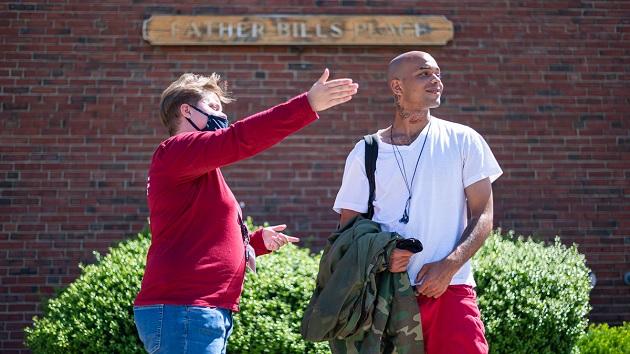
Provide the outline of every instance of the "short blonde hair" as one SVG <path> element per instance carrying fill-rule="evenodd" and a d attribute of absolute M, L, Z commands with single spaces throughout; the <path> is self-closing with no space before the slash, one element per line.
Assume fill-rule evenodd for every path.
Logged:
<path fill-rule="evenodd" d="M 226 82 L 222 81 L 220 75 L 213 73 L 209 76 L 205 76 L 191 73 L 185 73 L 172 83 L 163 91 L 160 101 L 160 116 L 163 124 L 168 129 L 170 136 L 174 135 L 178 128 L 180 112 L 180 105 L 185 104 L 196 105 L 203 97 L 203 93 L 212 92 L 216 94 L 222 103 L 226 104 L 234 101 L 227 90 Z"/>

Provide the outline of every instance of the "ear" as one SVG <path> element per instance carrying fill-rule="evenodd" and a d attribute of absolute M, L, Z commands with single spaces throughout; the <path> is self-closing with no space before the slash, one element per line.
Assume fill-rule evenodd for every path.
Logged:
<path fill-rule="evenodd" d="M 402 89 L 400 80 L 396 79 L 392 79 L 389 83 L 391 91 L 393 92 L 393 94 L 398 96 L 402 95 L 403 90 Z"/>
<path fill-rule="evenodd" d="M 185 118 L 190 116 L 191 112 L 191 110 L 188 104 L 184 103 L 185 104 L 181 104 L 179 108 L 180 117 L 181 117 Z"/>

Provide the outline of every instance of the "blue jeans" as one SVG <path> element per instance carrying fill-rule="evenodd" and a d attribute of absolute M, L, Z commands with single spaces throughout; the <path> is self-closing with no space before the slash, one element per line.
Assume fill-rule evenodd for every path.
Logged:
<path fill-rule="evenodd" d="M 179 305 L 153 305 L 149 306 L 134 306 L 134 318 L 137 330 L 145 349 L 150 353 L 193 353 L 226 354 L 227 341 L 232 331 L 233 323 L 231 311 L 227 309 Z"/>

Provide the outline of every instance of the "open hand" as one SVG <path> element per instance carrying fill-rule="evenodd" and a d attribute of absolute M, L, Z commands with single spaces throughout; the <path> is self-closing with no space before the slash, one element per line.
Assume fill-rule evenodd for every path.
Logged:
<path fill-rule="evenodd" d="M 352 79 L 346 78 L 327 81 L 329 76 L 329 70 L 326 68 L 320 78 L 316 81 L 308 92 L 307 97 L 312 109 L 317 112 L 322 111 L 337 105 L 348 101 L 357 93 L 358 87 L 358 83 L 353 83 Z"/>
<path fill-rule="evenodd" d="M 280 232 L 286 229 L 286 224 L 272 226 L 264 228 L 262 235 L 264 244 L 267 249 L 271 251 L 275 251 L 279 249 L 283 246 L 290 242 L 294 243 L 299 241 L 299 238 L 294 237 L 286 235 Z"/>

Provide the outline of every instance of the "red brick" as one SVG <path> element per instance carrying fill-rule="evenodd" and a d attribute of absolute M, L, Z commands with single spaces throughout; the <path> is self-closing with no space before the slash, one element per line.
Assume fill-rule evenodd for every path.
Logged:
<path fill-rule="evenodd" d="M 402 51 L 419 48 L 433 53 L 444 72 L 445 104 L 433 113 L 444 118 L 472 126 L 486 137 L 506 173 L 494 186 L 496 226 L 549 238 L 559 233 L 566 243 L 578 242 L 599 279 L 592 295 L 593 321 L 630 321 L 630 301 L 621 278 L 629 261 L 630 210 L 624 198 L 629 193 L 630 163 L 627 115 L 627 73 L 624 69 L 630 47 L 630 27 L 623 24 L 623 11 L 630 8 L 625 2 L 590 2 L 591 8 L 583 9 L 571 3 L 532 1 L 515 8 L 498 2 L 478 2 L 474 8 L 457 1 L 422 2 L 422 14 L 445 15 L 457 25 L 456 37 L 446 46 L 414 47 L 362 46 L 318 46 L 294 48 L 288 46 L 152 47 L 142 39 L 139 28 L 148 8 L 129 4 L 88 4 L 75 1 L 45 5 L 45 10 L 30 10 L 29 3 L 4 11 L 0 27 L 0 82 L 3 137 L 0 146 L 0 201 L 0 260 L 9 263 L 22 253 L 20 261 L 0 269 L 1 284 L 8 284 L 16 300 L 0 307 L 8 333 L 0 337 L 1 352 L 24 352 L 22 328 L 31 322 L 21 311 L 40 313 L 40 297 L 51 292 L 47 277 L 55 277 L 53 286 L 65 285 L 78 275 L 77 263 L 91 258 L 92 249 L 105 250 L 112 242 L 136 233 L 144 225 L 147 209 L 145 199 L 146 171 L 155 148 L 166 136 L 157 108 L 161 91 L 183 71 L 221 72 L 239 100 L 225 108 L 236 117 L 243 117 L 307 90 L 326 65 L 336 77 L 351 76 L 361 84 L 360 93 L 350 104 L 321 113 L 321 120 L 263 154 L 223 169 L 234 193 L 248 204 L 244 212 L 261 221 L 289 224 L 295 233 L 315 236 L 314 246 L 321 247 L 338 218 L 330 209 L 340 183 L 346 154 L 363 135 L 390 124 L 392 103 L 385 81 L 386 62 Z M 404 2 L 372 2 L 343 7 L 335 0 L 295 6 L 277 0 L 260 5 L 240 2 L 218 7 L 220 14 L 250 13 L 395 14 L 421 13 Z M 197 5 L 172 5 L 183 14 L 193 13 Z M 24 267 L 33 269 L 38 275 L 13 273 Z M 109 24 L 105 31 L 94 25 L 98 21 Z M 307 70 L 297 70 L 301 64 L 310 64 Z"/>

